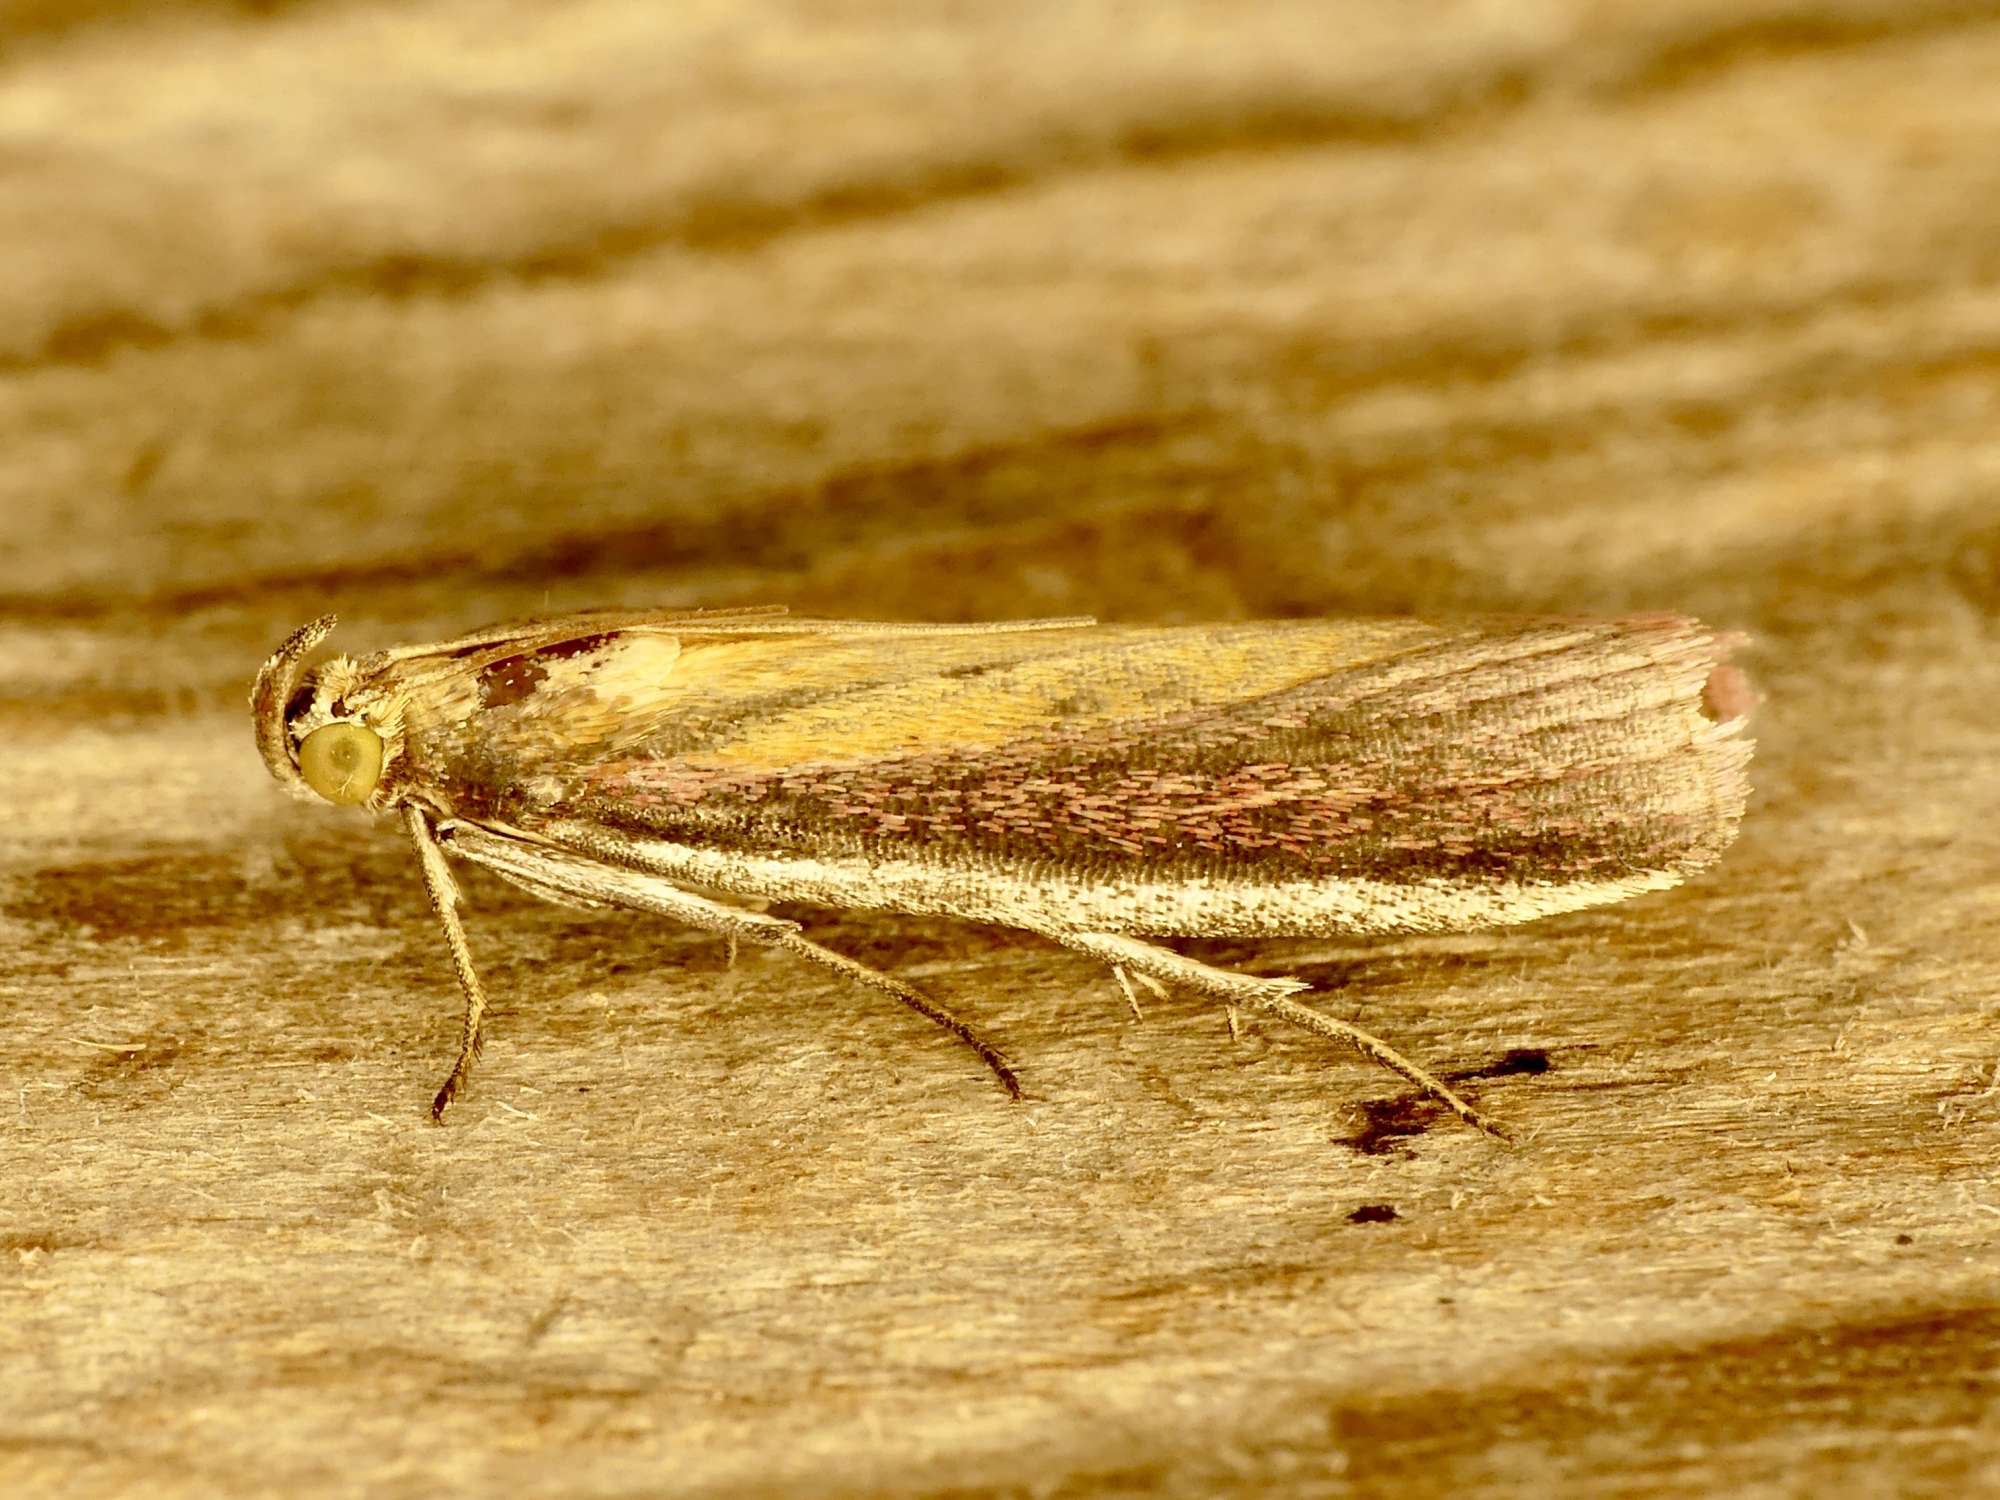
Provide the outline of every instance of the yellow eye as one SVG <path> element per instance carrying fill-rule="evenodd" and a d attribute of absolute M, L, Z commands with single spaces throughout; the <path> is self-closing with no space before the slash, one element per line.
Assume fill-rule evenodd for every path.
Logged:
<path fill-rule="evenodd" d="M 374 732 L 357 723 L 345 722 L 326 725 L 310 733 L 299 747 L 299 768 L 307 783 L 317 794 L 336 804 L 349 805 L 363 803 L 379 784 L 383 762 L 383 742 Z"/>

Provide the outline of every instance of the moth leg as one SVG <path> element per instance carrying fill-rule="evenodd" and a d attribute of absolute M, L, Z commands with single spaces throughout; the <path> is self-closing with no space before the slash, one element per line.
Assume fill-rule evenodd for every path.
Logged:
<path fill-rule="evenodd" d="M 1124 965 L 1113 963 L 1110 968 L 1124 995 L 1135 1021 L 1143 1023 L 1145 1018 L 1132 982 L 1133 976 Z M 1138 980 L 1157 997 L 1165 998 L 1167 992 L 1164 986 L 1149 974 L 1136 973 Z"/>
<path fill-rule="evenodd" d="M 917 988 L 891 976 L 808 941 L 793 924 L 756 913 L 759 928 L 743 935 L 781 948 L 887 994 L 957 1038 L 975 1052 L 1014 1099 L 1022 1097 L 1019 1082 L 1004 1054 L 975 1028 Z"/>
<path fill-rule="evenodd" d="M 740 935 L 732 931 L 721 934 L 724 941 L 724 950 L 723 966 L 725 970 L 734 970 L 739 957 Z M 761 913 L 767 909 L 770 903 L 768 899 L 732 895 L 721 899 L 724 904 Z"/>
<path fill-rule="evenodd" d="M 1499 1124 L 1476 1109 L 1445 1083 L 1369 1033 L 1289 998 L 1310 987 L 1298 979 L 1256 977 L 1219 969 L 1173 951 L 1124 935 L 1041 930 L 1058 943 L 1144 977 L 1177 985 L 1219 998 L 1232 1007 L 1241 1005 L 1265 1011 L 1313 1033 L 1350 1048 L 1398 1074 L 1472 1126 L 1504 1140 L 1511 1139 Z"/>
<path fill-rule="evenodd" d="M 886 994 L 956 1037 L 980 1057 L 1013 1097 L 1020 1098 L 1020 1085 L 1005 1056 L 976 1029 L 912 985 L 806 940 L 795 923 L 703 896 L 663 878 L 459 823 L 449 823 L 437 830 L 440 844 L 513 880 L 567 899 L 653 912 L 735 941 L 740 939 L 783 949 Z"/>
<path fill-rule="evenodd" d="M 434 1099 L 431 1110 L 433 1120 L 441 1121 L 445 1112 L 466 1085 L 472 1066 L 481 1052 L 483 1015 L 487 1004 L 456 909 L 461 896 L 425 814 L 414 805 L 404 805 L 404 822 L 416 852 L 430 902 L 440 921 L 465 1004 L 458 1054 L 451 1070 Z"/>
<path fill-rule="evenodd" d="M 1145 1018 L 1132 983 L 1124 966 L 1113 964 L 1112 973 L 1126 1000 L 1135 1022 L 1143 1023 Z"/>

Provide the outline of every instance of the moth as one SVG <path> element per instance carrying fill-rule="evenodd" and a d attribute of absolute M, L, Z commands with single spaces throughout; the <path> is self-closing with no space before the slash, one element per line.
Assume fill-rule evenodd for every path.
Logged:
<path fill-rule="evenodd" d="M 979 1031 L 916 987 L 817 945 L 758 903 L 794 902 L 939 915 L 1024 929 L 1107 964 L 1136 1010 L 1132 979 L 1266 1012 L 1374 1058 L 1481 1130 L 1501 1129 L 1439 1078 L 1359 1028 L 1298 1001 L 1302 981 L 1227 971 L 1161 945 L 1154 938 L 1462 932 L 1596 906 L 1671 887 L 1713 862 L 1733 839 L 1746 803 L 1750 690 L 1728 658 L 1736 642 L 1689 619 L 1314 620 L 1148 627 L 1059 619 L 965 626 L 792 619 L 781 608 L 701 612 L 602 611 L 504 624 L 442 642 L 306 663 L 336 624 L 331 614 L 300 627 L 263 664 L 252 694 L 256 741 L 269 772 L 296 795 L 397 816 L 411 842 L 465 1002 L 457 1056 L 431 1107 L 438 1119 L 468 1084 L 487 1005 L 460 920 L 454 856 L 556 903 L 659 913 L 728 938 L 774 945 L 886 993 L 960 1039 L 1019 1097 L 1009 1060 Z"/>

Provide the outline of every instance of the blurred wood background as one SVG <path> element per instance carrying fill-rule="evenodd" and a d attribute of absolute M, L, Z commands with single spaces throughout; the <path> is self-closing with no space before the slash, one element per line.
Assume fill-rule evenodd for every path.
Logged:
<path fill-rule="evenodd" d="M 0 809 L 0 1488 L 13 1495 L 1260 1494 L 1969 1494 L 2000 1489 L 2000 5 L 1912 0 L 1146 0 L 1142 3 L 16 0 L 0 5 Z M 1314 979 L 1321 999 L 1455 1077 L 1526 1137 L 1510 1151 L 1416 1105 L 1394 1078 L 1273 1025 L 1232 1042 L 1214 1009 L 1174 1000 L 1135 1024 L 1104 971 L 1017 933 L 800 910 L 820 941 L 922 981 L 1004 1041 L 1030 1093 L 1010 1108 L 970 1056 L 871 994 L 653 922 L 564 913 L 472 874 L 471 936 L 500 1009 L 474 1094 L 442 1130 L 423 1111 L 451 1051 L 457 1003 L 414 867 L 393 829 L 282 797 L 251 750 L 247 680 L 287 629 L 331 607 L 353 651 L 571 605 L 754 603 L 839 615 L 966 619 L 1077 612 L 1137 621 L 1357 612 L 1682 609 L 1746 630 L 1764 697 L 1752 816 L 1723 866 L 1680 892 L 1503 934 L 1414 943 L 1194 944 L 1204 957 Z"/>

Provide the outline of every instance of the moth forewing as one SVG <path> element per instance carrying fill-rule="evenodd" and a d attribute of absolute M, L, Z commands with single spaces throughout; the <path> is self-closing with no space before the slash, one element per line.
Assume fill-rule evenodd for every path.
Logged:
<path fill-rule="evenodd" d="M 807 942 L 794 924 L 728 906 L 703 892 L 964 917 L 1030 929 L 1130 974 L 1261 1008 L 1358 1048 L 1483 1129 L 1492 1122 L 1385 1044 L 1290 998 L 1298 984 L 1216 970 L 1145 940 L 1151 937 L 1457 931 L 1510 923 L 1666 888 L 1713 861 L 1733 836 L 1745 802 L 1749 694 L 1725 659 L 1734 643 L 1683 617 L 1445 622 L 1398 619 L 1126 628 L 1066 620 L 935 626 L 796 620 L 768 612 L 601 612 L 490 628 L 445 642 L 303 667 L 332 617 L 296 631 L 260 672 L 253 698 L 259 747 L 274 776 L 296 789 L 401 815 L 413 840 L 467 1000 L 460 1057 L 434 1108 L 441 1114 L 471 1067 L 483 1008 L 443 854 L 467 858 L 550 900 L 664 913 L 730 937 L 772 943 L 889 993 L 968 1042 L 1012 1090 L 1014 1076 L 994 1045 L 913 987 Z"/>

